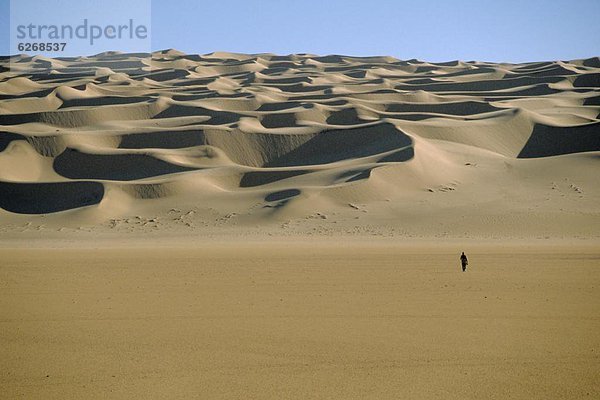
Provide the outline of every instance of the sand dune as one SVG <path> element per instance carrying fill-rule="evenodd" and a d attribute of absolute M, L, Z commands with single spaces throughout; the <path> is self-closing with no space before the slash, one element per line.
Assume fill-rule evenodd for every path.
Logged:
<path fill-rule="evenodd" d="M 172 49 L 148 54 L 103 53 L 92 57 L 50 59 L 23 55 L 0 58 L 0 268 L 0 370 L 0 397 L 57 399 L 280 398 L 379 399 L 598 398 L 600 199 L 600 59 L 508 64 L 456 61 L 437 63 L 379 57 L 215 53 L 191 56 Z M 458 257 L 462 249 L 470 255 L 468 273 L 459 270 Z"/>
<path fill-rule="evenodd" d="M 465 231 L 448 228 L 477 215 L 476 231 L 495 231 L 497 219 L 489 219 L 491 201 L 496 218 L 530 215 L 530 230 L 515 227 L 504 234 L 588 236 L 590 223 L 600 223 L 598 184 L 600 141 L 600 63 L 598 59 L 512 64 L 454 61 L 438 63 L 377 57 L 213 53 L 193 56 L 170 50 L 146 54 L 103 53 L 92 57 L 51 59 L 21 55 L 3 59 L 0 83 L 0 211 L 5 233 L 25 222 L 34 223 L 40 217 L 52 229 L 69 228 L 69 220 L 101 231 L 109 221 L 142 215 L 161 219 L 170 226 L 182 215 L 169 215 L 169 210 L 195 211 L 189 229 L 200 229 L 208 218 L 217 227 L 225 216 L 237 228 L 309 220 L 312 215 L 327 215 L 333 231 L 356 232 L 367 224 L 386 227 L 385 232 L 432 236 L 444 231 L 453 236 Z M 577 187 L 577 201 L 557 190 L 558 186 Z M 316 226 L 296 224 L 298 232 L 312 231 Z M 416 220 L 427 217 L 429 229 Z M 367 212 L 356 215 L 355 204 Z M 566 229 L 564 219 L 573 221 Z"/>

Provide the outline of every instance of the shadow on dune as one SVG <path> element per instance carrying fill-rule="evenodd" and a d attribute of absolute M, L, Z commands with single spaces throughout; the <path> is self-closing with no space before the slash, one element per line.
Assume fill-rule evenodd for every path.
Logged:
<path fill-rule="evenodd" d="M 81 152 L 68 148 L 55 158 L 53 166 L 56 172 L 62 176 L 73 179 L 100 179 L 105 180 L 128 181 L 175 173 L 198 170 L 195 168 L 191 168 L 174 165 L 147 155 L 141 154 L 90 154 Z"/>
<path fill-rule="evenodd" d="M 194 79 L 188 79 L 180 81 L 176 81 L 169 84 L 172 86 L 177 87 L 183 87 L 187 86 L 190 87 L 200 85 L 207 85 L 215 80 L 213 79 L 215 78 L 196 78 Z M 172 99 L 177 100 L 186 100 L 186 98 L 181 99 L 180 96 L 174 95 L 173 95 Z M 198 98 L 204 98 L 199 96 Z"/>
<path fill-rule="evenodd" d="M 340 94 L 324 93 L 326 94 L 312 94 L 300 95 L 296 96 L 296 95 L 288 97 L 288 101 L 305 101 L 303 102 L 313 101 L 322 104 L 335 105 L 333 104 L 328 104 L 329 102 L 334 101 L 344 101 L 344 105 L 346 101 L 342 99 L 338 99 L 337 97 L 341 97 L 344 95 Z"/>
<path fill-rule="evenodd" d="M 441 62 L 437 62 L 433 63 L 433 62 L 430 64 L 440 67 L 452 67 L 460 65 L 458 60 L 450 60 L 452 61 Z"/>
<path fill-rule="evenodd" d="M 0 207 L 5 210 L 15 213 L 26 214 L 41 214 L 57 212 L 97 204 L 101 201 L 104 195 L 104 187 L 101 183 L 91 182 L 34 183 L 20 183 L 0 182 Z"/>
<path fill-rule="evenodd" d="M 47 157 L 54 157 L 64 151 L 65 147 L 63 138 L 59 136 L 25 136 L 18 134 L 7 132 L 0 132 L 0 152 L 6 149 L 12 141 L 19 140 L 27 141 L 40 155 Z"/>
<path fill-rule="evenodd" d="M 345 172 L 339 176 L 338 175 L 338 179 L 342 180 L 347 183 L 353 182 L 369 178 L 371 174 L 371 171 L 375 168 L 365 168 L 367 169 L 362 169 L 349 171 Z"/>
<path fill-rule="evenodd" d="M 140 75 L 134 79 L 140 80 L 146 78 L 152 80 L 156 82 L 164 82 L 184 78 L 189 75 L 189 71 L 178 69 L 176 70 L 163 70 L 155 71 L 141 75 Z"/>
<path fill-rule="evenodd" d="M 536 85 L 531 87 L 516 91 L 504 92 L 473 92 L 468 95 L 475 96 L 480 96 L 484 97 L 484 101 L 510 100 L 525 97 L 541 96 L 555 94 L 561 92 L 559 89 L 555 89 L 551 88 L 546 84 L 542 84 L 540 85 Z"/>
<path fill-rule="evenodd" d="M 584 66 L 589 67 L 600 68 L 600 57 L 592 57 L 594 58 L 589 58 L 584 60 L 583 63 Z"/>
<path fill-rule="evenodd" d="M 64 100 L 60 107 L 61 109 L 73 107 L 88 107 L 110 105 L 120 105 L 125 104 L 140 103 L 150 101 L 153 97 L 138 96 L 140 97 L 122 97 L 108 96 L 106 97 L 84 98 L 76 99 Z"/>
<path fill-rule="evenodd" d="M 574 127 L 554 127 L 540 124 L 536 124 L 529 139 L 519 154 L 517 158 L 533 158 L 592 151 L 600 151 L 600 123 L 592 124 Z"/>
<path fill-rule="evenodd" d="M 333 130 L 321 132 L 305 143 L 283 155 L 266 163 L 265 167 L 277 167 L 311 165 L 325 164 L 349 159 L 366 157 L 412 145 L 412 140 L 409 136 L 398 130 L 391 124 L 384 123 L 372 126 L 343 130 Z"/>
<path fill-rule="evenodd" d="M 178 90 L 178 94 L 174 94 L 172 99 L 178 101 L 182 101 L 204 99 L 233 99 L 248 98 L 248 94 L 244 93 L 240 93 L 222 94 L 217 92 L 209 91 L 205 89 L 201 88 L 183 88 Z"/>
<path fill-rule="evenodd" d="M 85 72 L 69 73 L 50 73 L 51 70 L 43 70 L 49 72 L 44 72 L 35 70 L 30 74 L 29 79 L 34 82 L 51 82 L 56 83 L 71 82 L 75 80 L 89 78 L 93 78 L 94 74 L 93 70 Z"/>
<path fill-rule="evenodd" d="M 241 165 L 266 168 L 293 167 L 324 164 L 356 158 L 361 158 L 389 152 L 412 145 L 412 139 L 389 123 L 378 123 L 380 124 L 347 129 L 326 130 L 316 133 L 297 134 L 249 133 L 237 130 L 220 132 L 216 131 L 207 132 L 207 144 L 221 149 L 233 161 Z"/>
<path fill-rule="evenodd" d="M 28 92 L 20 94 L 0 94 L 0 100 L 13 99 L 37 98 L 41 98 L 46 97 L 51 94 L 54 90 L 53 88 L 49 88 L 51 89 L 46 89 L 35 91 Z"/>
<path fill-rule="evenodd" d="M 431 65 L 432 66 L 419 66 L 415 69 L 414 74 L 421 74 L 434 71 L 439 69 L 439 67 Z"/>
<path fill-rule="evenodd" d="M 276 128 L 293 127 L 297 126 L 296 118 L 295 114 L 291 113 L 280 113 L 278 114 L 266 114 L 261 117 L 261 124 L 266 128 Z"/>
<path fill-rule="evenodd" d="M 352 78 L 360 79 L 364 79 L 366 76 L 366 71 L 364 70 L 351 70 L 353 71 L 345 72 L 344 71 L 344 75 L 345 75 Z"/>
<path fill-rule="evenodd" d="M 408 147 L 385 156 L 381 158 L 376 162 L 381 163 L 393 163 L 404 162 L 408 161 L 414 157 L 414 147 Z"/>
<path fill-rule="evenodd" d="M 208 123 L 216 125 L 227 124 L 239 121 L 240 115 L 235 113 L 224 111 L 215 111 L 201 107 L 194 106 L 172 105 L 169 108 L 157 114 L 153 117 L 154 119 L 163 118 L 171 118 L 193 116 L 206 116 L 211 118 Z"/>
<path fill-rule="evenodd" d="M 502 110 L 487 103 L 471 101 L 466 101 L 464 102 L 442 103 L 400 103 L 390 104 L 387 108 L 386 112 L 406 112 L 429 113 L 434 113 L 443 114 L 464 116 L 484 113 Z"/>
<path fill-rule="evenodd" d="M 303 175 L 313 171 L 307 170 L 292 170 L 290 171 L 254 171 L 245 173 L 241 178 L 239 186 L 242 187 L 254 187 L 264 185 L 286 179 L 296 176 Z"/>
<path fill-rule="evenodd" d="M 335 73 L 337 72 L 345 74 L 347 72 L 356 72 L 358 66 L 354 65 L 343 65 L 341 66 L 329 66 L 324 68 L 324 72 L 329 73 Z M 361 70 L 366 71 L 372 68 L 377 68 L 381 66 L 382 65 L 376 64 L 361 64 L 359 67 Z"/>
<path fill-rule="evenodd" d="M 147 66 L 140 60 L 127 60 L 116 58 L 112 60 L 106 59 L 99 59 L 89 62 L 81 62 L 77 63 L 77 67 L 80 68 L 88 67 L 93 69 L 102 67 L 105 68 L 109 68 L 115 72 L 129 72 L 132 70 L 140 70 Z"/>
<path fill-rule="evenodd" d="M 587 87 L 600 88 L 600 73 L 593 73 L 581 75 L 575 78 L 573 85 L 575 87 Z"/>
<path fill-rule="evenodd" d="M 568 76 L 577 74 L 577 72 L 567 69 L 559 65 L 555 64 L 551 66 L 529 71 L 525 72 L 521 72 L 517 70 L 513 71 L 515 73 L 521 75 L 525 75 L 538 77 L 553 76 Z M 506 77 L 515 76 L 513 75 L 507 75 Z"/>
<path fill-rule="evenodd" d="M 282 84 L 280 85 L 291 84 L 298 84 L 303 82 L 306 83 L 310 83 L 311 81 L 310 77 L 304 76 L 299 76 L 297 77 L 274 78 L 268 77 L 270 78 L 264 78 L 263 81 L 264 84 L 271 84 L 275 85 Z"/>
<path fill-rule="evenodd" d="M 42 113 L 39 112 L 35 113 L 11 114 L 0 115 L 0 125 L 4 125 L 7 126 L 12 125 L 16 125 L 28 123 L 41 122 L 45 122 L 43 117 L 50 113 Z"/>
<path fill-rule="evenodd" d="M 288 101 L 290 102 L 267 103 L 262 104 L 257 110 L 261 112 L 278 111 L 286 110 L 287 109 L 296 108 L 301 106 L 305 108 L 311 108 L 314 106 L 311 104 L 304 104 L 298 101 Z"/>
<path fill-rule="evenodd" d="M 286 93 L 301 93 L 306 92 L 308 93 L 313 92 L 324 91 L 325 94 L 329 94 L 333 86 L 327 85 L 313 85 L 291 84 L 286 85 L 282 84 L 273 84 L 265 82 L 263 85 L 267 87 L 277 88 Z"/>
<path fill-rule="evenodd" d="M 342 56 L 340 55 L 327 55 L 325 56 L 321 56 L 311 57 L 311 59 L 320 63 L 325 63 L 330 64 L 328 63 L 335 64 L 344 64 L 345 62 Z"/>
<path fill-rule="evenodd" d="M 395 113 L 391 114 L 385 114 L 388 118 L 404 120 L 411 121 L 422 121 L 427 119 L 436 118 L 444 118 L 444 115 L 429 114 L 409 113 Z"/>
<path fill-rule="evenodd" d="M 550 67 L 555 63 L 551 61 L 543 61 L 541 62 L 535 62 L 525 63 L 514 67 L 512 70 L 516 72 L 528 72 Z"/>
<path fill-rule="evenodd" d="M 288 190 L 284 190 L 268 194 L 265 198 L 266 201 L 271 202 L 286 200 L 293 197 L 298 196 L 301 192 L 300 190 L 296 189 L 286 189 Z"/>
<path fill-rule="evenodd" d="M 484 74 L 494 73 L 496 70 L 495 68 L 478 66 L 478 67 L 471 69 L 467 69 L 449 73 L 441 75 L 445 78 L 454 77 L 471 76 L 475 75 Z"/>
<path fill-rule="evenodd" d="M 583 105 L 587 106 L 590 105 L 596 105 L 596 106 L 600 105 L 600 96 L 595 96 L 597 97 L 590 97 L 585 99 L 583 103 Z"/>
<path fill-rule="evenodd" d="M 137 103 L 108 105 L 101 107 L 67 108 L 56 111 L 46 111 L 30 113 L 12 114 L 0 115 L 0 125 L 16 125 L 28 123 L 42 123 L 58 127 L 65 127 L 72 128 L 90 125 L 108 120 L 142 120 L 151 117 L 151 109 L 149 104 L 144 102 L 135 102 Z"/>
<path fill-rule="evenodd" d="M 122 136 L 119 148 L 128 149 L 162 148 L 163 149 L 174 149 L 198 146 L 206 144 L 206 139 L 202 130 L 190 130 L 188 131 L 166 131 L 130 134 Z"/>
<path fill-rule="evenodd" d="M 398 130 L 391 124 L 384 123 L 377 125 L 352 129 L 324 131 L 314 135 L 280 135 L 248 134 L 232 135 L 224 133 L 208 140 L 209 144 L 220 148 L 239 164 L 265 168 L 263 170 L 244 173 L 239 183 L 239 187 L 255 187 L 314 172 L 312 170 L 300 169 L 304 166 L 324 164 L 384 154 L 375 162 L 384 163 L 393 163 L 406 162 L 414 157 L 413 141 L 409 136 Z M 362 169 L 348 176 L 349 181 L 367 178 L 369 172 Z M 298 167 L 298 169 L 286 170 L 269 170 L 284 167 Z M 245 150 L 238 153 L 228 151 L 236 148 Z M 246 140 L 239 141 L 241 137 Z"/>
<path fill-rule="evenodd" d="M 21 135 L 8 132 L 0 132 L 0 152 L 4 151 L 12 141 L 17 140 L 26 140 L 24 136 Z"/>
<path fill-rule="evenodd" d="M 454 82 L 442 83 L 434 81 L 430 79 L 419 79 L 405 82 L 396 86 L 396 89 L 409 90 L 419 90 L 439 92 L 444 92 L 448 91 L 457 92 L 462 92 L 483 91 L 485 92 L 520 88 L 521 87 L 541 84 L 556 83 L 565 78 L 552 76 L 548 77 L 536 77 L 524 76 L 524 77 L 501 79 L 503 80 L 488 80 L 464 82 Z"/>
<path fill-rule="evenodd" d="M 366 122 L 360 118 L 355 108 L 347 108 L 341 110 L 332 112 L 330 116 L 326 120 L 327 123 L 333 125 L 354 125 Z"/>

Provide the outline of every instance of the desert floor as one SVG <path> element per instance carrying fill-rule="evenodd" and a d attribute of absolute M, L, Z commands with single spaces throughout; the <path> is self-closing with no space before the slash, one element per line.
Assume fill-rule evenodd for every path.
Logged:
<path fill-rule="evenodd" d="M 389 241 L 347 240 L 342 244 L 329 240 L 227 243 L 204 243 L 194 247 L 74 248 L 0 249 L 0 396 L 4 399 L 290 399 L 420 399 L 555 399 L 600 398 L 600 248 L 591 245 L 471 244 L 462 248 L 449 243 L 402 245 Z M 470 256 L 469 271 L 462 273 L 457 259 L 462 249 Z"/>

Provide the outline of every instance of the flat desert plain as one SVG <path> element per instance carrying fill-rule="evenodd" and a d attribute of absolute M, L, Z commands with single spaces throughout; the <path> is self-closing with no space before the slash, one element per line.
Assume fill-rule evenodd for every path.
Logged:
<path fill-rule="evenodd" d="M 0 58 L 0 399 L 598 399 L 600 388 L 600 58 L 510 64 L 470 61 L 430 62 L 379 57 L 214 53 L 194 56 L 168 49 L 150 54 L 104 53 L 89 57 L 55 58 L 21 55 Z M 470 258 L 466 273 L 459 268 L 461 250 Z"/>
<path fill-rule="evenodd" d="M 1 378 L 2 398 L 47 399 L 334 399 L 594 399 L 600 397 L 600 252 L 597 247 L 546 247 L 471 245 L 469 270 L 461 273 L 455 246 L 371 242 L 331 243 L 305 241 L 299 243 L 216 243 L 195 248 L 75 249 L 2 249 L 0 273 Z"/>

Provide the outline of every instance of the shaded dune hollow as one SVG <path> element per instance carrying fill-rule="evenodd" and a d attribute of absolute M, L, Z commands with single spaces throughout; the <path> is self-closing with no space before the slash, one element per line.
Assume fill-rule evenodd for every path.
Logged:
<path fill-rule="evenodd" d="M 206 141 L 203 130 L 197 130 L 175 131 L 167 131 L 142 133 L 123 135 L 118 148 L 129 149 L 144 149 L 151 148 L 174 149 L 184 148 L 205 145 Z"/>
<path fill-rule="evenodd" d="M 74 182 L 46 183 L 18 183 L 0 182 L 0 207 L 5 210 L 15 213 L 24 214 L 42 214 L 51 213 L 98 204 L 102 199 L 104 195 L 104 187 L 101 183 L 93 182 L 78 181 Z"/>
<path fill-rule="evenodd" d="M 103 180 L 130 181 L 163 175 L 196 170 L 196 168 L 184 167 L 168 163 L 148 155 L 140 154 L 90 154 L 68 148 L 54 159 L 54 168 L 57 173 L 65 177 L 73 179 L 90 179 Z"/>
<path fill-rule="evenodd" d="M 536 124 L 530 137 L 518 156 L 520 158 L 528 158 L 545 157 L 566 154 L 595 151 L 600 151 L 600 123 L 592 124 L 574 127 L 553 127 L 545 125 Z"/>
<path fill-rule="evenodd" d="M 472 154 L 528 160 L 600 151 L 600 59 L 536 62 L 516 64 L 454 61 L 435 63 L 417 60 L 398 60 L 391 57 L 367 57 L 217 53 L 190 56 L 176 51 L 161 51 L 148 54 L 105 53 L 90 57 L 48 59 L 23 55 L 0 57 L 0 208 L 9 213 L 42 214 L 81 208 L 93 209 L 105 198 L 104 189 L 114 181 L 119 193 L 109 201 L 127 195 L 133 209 L 139 204 L 167 204 L 173 198 L 194 203 L 202 194 L 236 200 L 259 196 L 266 208 L 279 208 L 336 193 L 339 197 L 377 188 L 369 198 L 381 195 L 379 189 L 405 180 L 416 186 L 441 175 L 440 165 L 463 167 Z M 103 213 L 111 215 L 108 196 L 102 204 Z M 424 189 L 406 186 L 406 190 L 431 193 Z M 352 202 L 344 198 L 338 203 Z"/>
<path fill-rule="evenodd" d="M 315 134 L 255 134 L 235 133 L 224 135 L 214 143 L 211 137 L 207 143 L 222 147 L 225 152 L 237 147 L 241 152 L 230 152 L 229 156 L 235 161 L 243 165 L 266 168 L 297 167 L 327 164 L 353 159 L 368 157 L 412 146 L 412 139 L 407 135 L 390 124 L 385 123 L 372 126 L 335 130 L 325 130 Z"/>
<path fill-rule="evenodd" d="M 248 143 L 247 148 L 253 149 L 250 155 L 247 150 L 244 154 L 235 155 L 231 158 L 242 164 L 263 168 L 262 170 L 244 173 L 240 181 L 240 187 L 253 187 L 268 184 L 293 177 L 310 173 L 305 167 L 310 166 L 321 166 L 329 164 L 380 155 L 374 162 L 384 163 L 389 162 L 404 162 L 409 160 L 414 156 L 413 143 L 411 138 L 390 124 L 385 123 L 372 126 L 339 130 L 328 130 L 308 135 L 261 135 L 253 137 L 248 135 L 246 140 L 254 142 L 254 146 Z"/>

